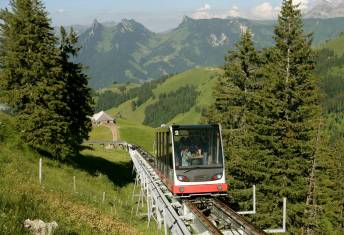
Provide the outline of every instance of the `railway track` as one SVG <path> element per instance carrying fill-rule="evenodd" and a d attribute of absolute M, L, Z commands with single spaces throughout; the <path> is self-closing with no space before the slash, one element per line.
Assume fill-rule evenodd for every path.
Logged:
<path fill-rule="evenodd" d="M 156 196 L 157 200 L 162 200 L 165 204 L 164 208 L 170 208 L 169 214 L 167 214 L 170 219 L 165 226 L 170 227 L 172 234 L 213 234 L 217 235 L 221 234 L 230 235 L 262 235 L 266 233 L 250 222 L 233 210 L 227 205 L 215 197 L 204 196 L 185 198 L 177 198 L 172 195 L 163 184 L 158 179 L 153 170 L 153 157 L 141 148 L 132 148 L 136 150 L 131 154 L 138 174 L 140 172 L 140 168 L 148 174 L 151 174 L 151 178 L 155 181 L 151 183 L 158 187 L 159 184 L 163 193 Z M 153 201 L 149 217 L 154 214 L 154 208 L 158 215 L 157 218 L 162 216 L 156 206 L 162 203 Z M 150 185 L 146 180 L 143 184 L 147 191 L 147 184 Z M 184 226 L 180 224 L 184 222 Z M 139 154 L 133 154 L 136 152 Z M 173 207 L 175 212 L 173 212 Z"/>
<path fill-rule="evenodd" d="M 217 235 L 221 234 L 232 235 L 243 235 L 241 234 L 250 235 L 262 235 L 266 233 L 247 220 L 242 216 L 237 213 L 217 198 L 196 198 L 185 202 L 187 206 L 197 217 L 204 227 L 213 234 Z"/>

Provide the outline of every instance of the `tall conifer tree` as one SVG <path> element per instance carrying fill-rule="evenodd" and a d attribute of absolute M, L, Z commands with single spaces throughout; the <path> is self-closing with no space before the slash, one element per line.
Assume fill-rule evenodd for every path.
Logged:
<path fill-rule="evenodd" d="M 17 115 L 18 125 L 25 141 L 35 148 L 43 149 L 50 152 L 55 155 L 59 154 L 64 148 L 63 136 L 65 131 L 68 127 L 67 123 L 63 120 L 62 115 L 55 111 L 59 109 L 63 109 L 65 105 L 61 100 L 63 82 L 56 79 L 62 71 L 57 63 L 59 52 L 56 46 L 56 40 L 44 7 L 40 1 L 36 0 L 11 0 L 9 9 L 2 10 L 0 15 L 3 22 L 1 25 L 1 38 L 0 61 L 2 67 L 1 76 L 1 86 L 2 96 L 7 103 L 14 109 Z"/>
<path fill-rule="evenodd" d="M 89 103 L 90 99 L 85 76 L 81 73 L 80 66 L 67 63 L 70 54 L 74 53 L 74 49 L 65 36 L 63 44 L 58 48 L 58 43 L 44 7 L 40 0 L 10 0 L 10 9 L 1 10 L 0 17 L 2 21 L 0 25 L 0 63 L 1 67 L 0 80 L 0 98 L 12 107 L 16 115 L 18 127 L 25 142 L 37 149 L 46 151 L 57 157 L 63 157 L 76 151 L 91 126 L 86 119 L 86 114 L 90 113 Z"/>
<path fill-rule="evenodd" d="M 262 173 L 263 169 L 259 169 L 259 157 L 256 153 L 255 134 L 254 126 L 257 118 L 256 107 L 257 93 L 260 88 L 257 79 L 257 73 L 261 64 L 261 59 L 253 44 L 251 30 L 244 30 L 242 34 L 240 41 L 236 44 L 236 48 L 230 52 L 225 59 L 224 74 L 218 81 L 214 94 L 216 99 L 215 104 L 211 107 L 207 116 L 208 122 L 217 122 L 222 124 L 226 155 L 228 158 L 227 165 L 231 188 L 231 192 L 244 209 L 251 206 L 251 192 L 250 188 L 262 178 Z"/>
<path fill-rule="evenodd" d="M 65 29 L 61 26 L 60 53 L 60 64 L 62 68 L 62 80 L 64 81 L 63 98 L 67 108 L 65 110 L 61 110 L 69 125 L 65 139 L 73 153 L 78 152 L 83 141 L 83 140 L 88 138 L 88 134 L 91 129 L 91 122 L 88 116 L 92 115 L 92 105 L 93 103 L 91 95 L 91 90 L 88 86 L 88 77 L 83 72 L 83 68 L 81 64 L 74 63 L 72 59 L 77 56 L 80 49 L 76 46 L 78 39 L 76 34 L 72 28 L 68 35 Z"/>
<path fill-rule="evenodd" d="M 261 93 L 261 119 L 256 123 L 257 141 L 266 153 L 263 159 L 266 169 L 266 177 L 262 183 L 260 189 L 264 193 L 259 209 L 264 215 L 257 220 L 262 224 L 268 226 L 280 226 L 280 202 L 282 197 L 288 197 L 288 226 L 290 233 L 300 233 L 304 218 L 309 176 L 315 149 L 314 143 L 319 115 L 319 105 L 318 92 L 313 75 L 314 65 L 310 36 L 304 33 L 300 10 L 294 5 L 292 0 L 284 0 L 275 31 L 274 38 L 277 44 L 270 52 L 269 62 L 264 67 L 263 91 Z"/>

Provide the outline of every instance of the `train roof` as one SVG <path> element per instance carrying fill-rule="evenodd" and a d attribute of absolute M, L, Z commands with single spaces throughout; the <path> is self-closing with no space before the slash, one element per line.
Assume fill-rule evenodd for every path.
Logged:
<path fill-rule="evenodd" d="M 170 125 L 163 125 L 160 127 L 156 129 L 159 130 L 165 130 L 170 129 L 171 126 L 173 130 L 174 129 L 206 129 L 214 127 L 218 127 L 220 125 L 218 124 L 194 124 L 196 125 L 190 124 L 186 124 L 181 125 L 177 124 L 172 124 Z"/>

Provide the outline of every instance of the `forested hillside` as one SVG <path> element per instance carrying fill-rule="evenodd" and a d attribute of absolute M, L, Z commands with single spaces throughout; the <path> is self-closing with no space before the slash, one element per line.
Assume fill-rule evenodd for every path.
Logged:
<path fill-rule="evenodd" d="M 134 86 L 131 84 L 126 85 L 118 84 L 109 89 L 103 90 L 99 90 L 96 94 L 95 99 L 97 100 L 96 105 L 97 111 L 106 110 L 112 115 L 133 121 L 139 123 L 146 123 L 147 125 L 158 126 L 164 123 L 199 123 L 201 118 L 201 113 L 205 111 L 212 102 L 212 88 L 216 81 L 217 76 L 222 73 L 222 70 L 217 68 L 197 68 L 172 76 L 165 76 L 160 79 L 144 83 L 139 86 Z M 151 114 L 154 110 L 155 114 Z"/>
<path fill-rule="evenodd" d="M 319 83 L 322 90 L 324 92 L 323 103 L 324 112 L 327 114 L 328 120 L 327 124 L 331 135 L 331 142 L 335 142 L 339 139 L 344 138 L 344 67 L 344 52 L 343 48 L 344 42 L 344 34 L 331 40 L 321 46 L 322 48 L 317 51 L 317 65 L 315 71 L 316 76 L 318 77 L 320 81 Z"/>

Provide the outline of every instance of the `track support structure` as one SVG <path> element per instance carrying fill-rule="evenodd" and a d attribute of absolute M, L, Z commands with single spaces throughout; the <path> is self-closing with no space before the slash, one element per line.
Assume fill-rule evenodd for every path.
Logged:
<path fill-rule="evenodd" d="M 262 235 L 268 233 L 282 233 L 286 232 L 286 198 L 283 199 L 283 223 L 281 229 L 270 229 L 263 231 L 243 217 L 243 215 L 251 215 L 256 213 L 256 187 L 253 185 L 253 207 L 251 211 L 235 212 L 225 204 L 217 198 L 209 197 L 209 195 L 200 195 L 187 198 L 182 198 L 174 196 L 168 189 L 149 163 L 155 159 L 144 150 L 131 145 L 127 143 L 129 154 L 133 162 L 133 173 L 136 173 L 134 187 L 132 193 L 132 200 L 137 197 L 137 202 L 136 211 L 133 207 L 132 214 L 147 216 L 147 227 L 149 227 L 153 219 L 157 224 L 159 229 L 163 229 L 165 234 L 182 235 L 200 234 L 204 235 L 213 234 L 238 235 Z M 143 211 L 145 213 L 138 214 Z"/>
<path fill-rule="evenodd" d="M 156 220 L 160 229 L 163 223 L 164 229 L 166 235 L 167 235 L 170 230 L 172 234 L 183 235 L 191 235 L 189 230 L 179 216 L 176 211 L 172 206 L 169 200 L 166 198 L 164 190 L 158 177 L 155 173 L 151 166 L 144 160 L 136 150 L 129 148 L 129 153 L 133 162 L 136 175 L 135 185 L 140 184 L 140 193 L 138 196 L 139 198 L 136 210 L 137 215 L 140 207 L 144 207 L 145 201 L 147 206 L 147 214 L 148 222 L 147 226 L 149 226 L 152 219 Z M 135 196 L 135 190 L 136 186 L 134 186 L 133 197 Z"/>

